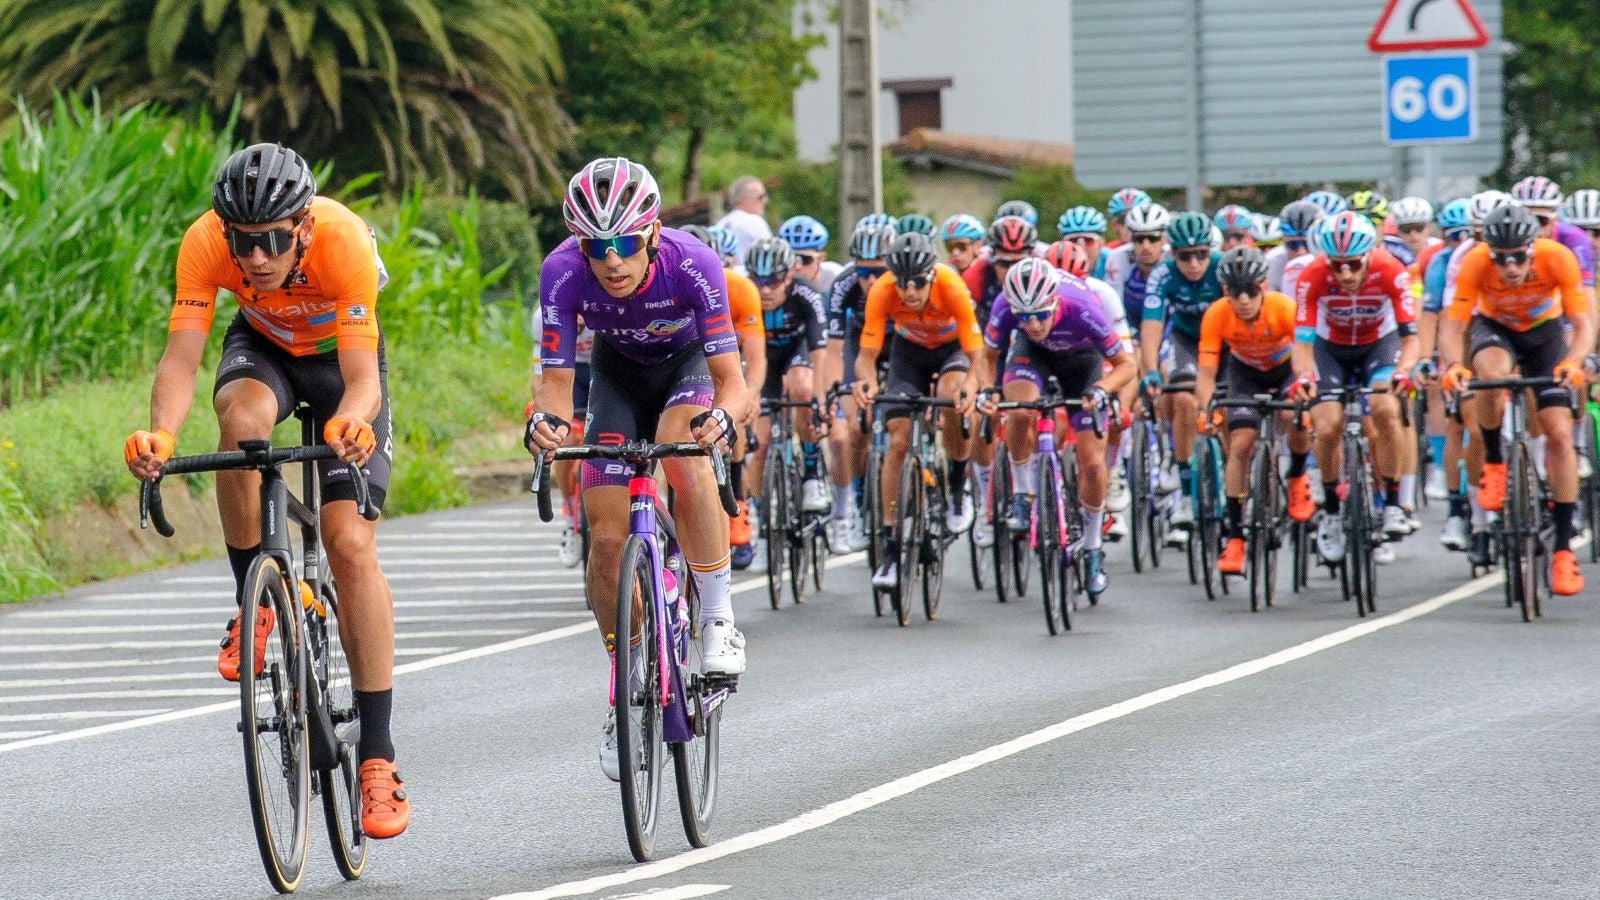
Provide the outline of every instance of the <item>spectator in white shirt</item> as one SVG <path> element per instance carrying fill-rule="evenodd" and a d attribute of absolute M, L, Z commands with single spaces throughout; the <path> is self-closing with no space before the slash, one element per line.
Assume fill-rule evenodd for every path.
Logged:
<path fill-rule="evenodd" d="M 771 227 L 763 216 L 768 199 L 768 194 L 761 180 L 752 175 L 745 175 L 735 180 L 729 189 L 729 198 L 733 206 L 716 224 L 729 230 L 738 238 L 739 244 L 737 271 L 744 275 L 743 257 L 746 251 L 756 242 L 774 236 Z"/>

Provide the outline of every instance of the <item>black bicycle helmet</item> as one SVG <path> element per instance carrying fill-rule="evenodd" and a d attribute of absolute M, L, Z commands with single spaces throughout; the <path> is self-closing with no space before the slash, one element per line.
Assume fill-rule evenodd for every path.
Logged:
<path fill-rule="evenodd" d="M 1250 246 L 1241 246 L 1232 249 L 1224 253 L 1218 268 L 1218 276 L 1224 286 L 1231 292 L 1255 292 L 1261 282 L 1266 280 L 1268 272 L 1265 256 L 1260 249 Z"/>
<path fill-rule="evenodd" d="M 1539 224 L 1533 213 L 1527 208 L 1517 203 L 1507 203 L 1494 207 L 1483 219 L 1482 231 L 1483 239 L 1492 249 L 1519 249 L 1532 243 L 1539 230 Z"/>
<path fill-rule="evenodd" d="M 795 255 L 787 242 L 780 238 L 772 237 L 758 240 L 747 251 L 745 257 L 745 266 L 748 273 L 752 278 L 780 278 L 792 268 L 795 262 Z"/>
<path fill-rule="evenodd" d="M 932 271 L 938 259 L 938 255 L 930 238 L 918 232 L 909 232 L 895 238 L 886 257 L 887 266 L 898 282 L 925 275 Z"/>
<path fill-rule="evenodd" d="M 695 224 L 686 224 L 677 229 L 688 234 L 708 247 L 714 249 L 718 248 L 709 230 L 706 226 Z"/>
<path fill-rule="evenodd" d="M 231 155 L 218 173 L 213 186 L 213 209 L 225 223 L 251 225 L 264 224 L 294 217 L 306 209 L 317 192 L 315 177 L 307 163 L 294 151 L 279 144 L 262 143 L 250 146 Z"/>

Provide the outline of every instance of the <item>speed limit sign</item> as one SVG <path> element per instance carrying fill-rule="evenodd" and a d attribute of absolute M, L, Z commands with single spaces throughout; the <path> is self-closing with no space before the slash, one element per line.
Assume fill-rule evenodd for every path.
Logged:
<path fill-rule="evenodd" d="M 1391 144 L 1413 144 L 1473 141 L 1477 135 L 1475 55 L 1470 54 L 1385 56 L 1385 141 Z"/>

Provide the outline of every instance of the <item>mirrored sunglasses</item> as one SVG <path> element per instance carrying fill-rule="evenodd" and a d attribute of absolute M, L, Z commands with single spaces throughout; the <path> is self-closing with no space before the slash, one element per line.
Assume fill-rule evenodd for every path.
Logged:
<path fill-rule="evenodd" d="M 602 261 L 606 259 L 608 253 L 614 251 L 621 258 L 631 257 L 645 248 L 648 237 L 647 233 L 643 232 L 601 239 L 597 238 L 579 238 L 579 246 L 584 255 L 591 259 Z"/>

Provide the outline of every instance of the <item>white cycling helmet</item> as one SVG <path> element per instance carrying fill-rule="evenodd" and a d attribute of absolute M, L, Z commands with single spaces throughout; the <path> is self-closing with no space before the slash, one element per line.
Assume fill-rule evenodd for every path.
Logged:
<path fill-rule="evenodd" d="M 1251 231 L 1252 239 L 1257 246 L 1273 246 L 1282 242 L 1284 235 L 1278 217 L 1255 213 Z"/>
<path fill-rule="evenodd" d="M 1029 257 L 1022 260 L 1011 266 L 1002 287 L 1006 299 L 1014 313 L 1023 314 L 1042 312 L 1054 309 L 1058 303 L 1056 290 L 1061 278 L 1060 272 L 1045 259 Z"/>
<path fill-rule="evenodd" d="M 1390 214 L 1396 225 L 1421 224 L 1430 224 L 1434 216 L 1434 210 L 1431 204 L 1424 198 L 1413 196 L 1408 196 L 1395 201 L 1390 206 Z"/>
<path fill-rule="evenodd" d="M 1574 225 L 1585 228 L 1600 227 L 1600 190 L 1590 189 L 1582 189 L 1574 192 L 1566 198 L 1562 208 L 1563 218 Z"/>
<path fill-rule="evenodd" d="M 1528 208 L 1539 210 L 1554 210 L 1560 206 L 1563 199 L 1562 191 L 1557 183 L 1541 174 L 1524 178 L 1516 183 L 1510 192 L 1512 197 Z"/>
<path fill-rule="evenodd" d="M 1224 240 L 1223 232 L 1213 224 L 1211 231 L 1210 247 L 1212 251 L 1217 252 L 1221 251 Z"/>
<path fill-rule="evenodd" d="M 1126 212 L 1124 223 L 1132 233 L 1164 232 L 1172 220 L 1170 212 L 1163 205 L 1151 202 L 1133 207 Z"/>
<path fill-rule="evenodd" d="M 1469 220 L 1474 227 L 1481 226 L 1488 213 L 1500 205 L 1518 203 L 1511 195 L 1499 190 L 1488 190 L 1473 195 L 1469 201 Z"/>
<path fill-rule="evenodd" d="M 642 232 L 659 220 L 661 194 L 655 180 L 646 167 L 622 157 L 602 157 L 591 162 L 571 178 L 563 201 L 563 217 L 570 232 L 579 238 L 604 239 Z"/>

